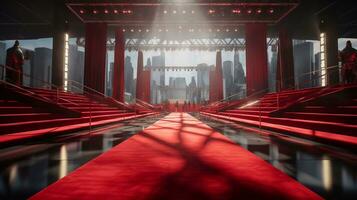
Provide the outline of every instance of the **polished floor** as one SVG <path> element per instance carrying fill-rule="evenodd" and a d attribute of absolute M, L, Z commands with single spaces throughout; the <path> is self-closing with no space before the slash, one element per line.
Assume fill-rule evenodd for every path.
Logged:
<path fill-rule="evenodd" d="M 47 141 L 0 150 L 0 199 L 26 199 L 85 163 L 123 141 L 159 119 L 154 117 L 142 118 L 110 126 L 101 131 L 94 129 L 91 133 L 87 131 L 59 138 L 53 141 Z M 205 118 L 198 118 L 237 143 L 270 163 L 274 166 L 297 180 L 323 197 L 330 199 L 353 199 L 357 193 L 357 175 L 356 171 L 357 159 L 356 155 L 343 150 L 321 145 L 304 140 L 288 137 L 262 135 L 240 128 L 235 125 L 215 121 Z"/>

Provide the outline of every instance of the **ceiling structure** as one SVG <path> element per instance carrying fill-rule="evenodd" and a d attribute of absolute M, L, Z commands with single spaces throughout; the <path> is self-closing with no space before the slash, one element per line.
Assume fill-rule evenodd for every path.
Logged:
<path fill-rule="evenodd" d="M 298 1 L 294 1 L 290 0 L 286 1 L 259 1 L 255 0 L 234 2 L 221 0 L 219 1 L 167 1 L 126 1 L 106 3 L 102 1 L 77 1 L 73 0 L 66 4 L 69 9 L 84 23 L 97 22 L 104 22 L 110 24 L 128 26 L 126 25 L 145 26 L 155 24 L 181 24 L 183 25 L 188 24 L 192 25 L 211 24 L 217 25 L 222 24 L 234 25 L 248 23 L 254 23 L 261 22 L 273 24 L 278 23 L 294 9 L 298 6 Z"/>
<path fill-rule="evenodd" d="M 320 17 L 326 13 L 335 13 L 338 26 L 339 37 L 357 37 L 357 20 L 354 14 L 357 10 L 356 3 L 334 0 L 300 0 L 297 6 L 298 1 L 287 0 L 283 1 L 271 0 L 242 0 L 238 1 L 230 0 L 160 0 L 53 0 L 2 0 L 0 8 L 0 40 L 33 38 L 52 37 L 54 24 L 54 10 L 61 7 L 62 13 L 68 21 L 70 34 L 76 37 L 84 37 L 84 22 L 97 21 L 104 21 L 109 23 L 109 34 L 114 37 L 114 30 L 119 27 L 125 29 L 127 35 L 133 34 L 137 37 L 141 35 L 145 36 L 146 28 L 166 35 L 166 30 L 175 34 L 185 30 L 185 34 L 192 38 L 196 35 L 201 38 L 209 38 L 213 33 L 214 37 L 244 34 L 244 22 L 265 22 L 271 25 L 269 29 L 269 36 L 274 36 L 278 27 L 283 26 L 291 30 L 294 38 L 303 39 L 318 39 L 318 25 Z M 97 9 L 97 13 L 93 13 L 93 9 Z"/>

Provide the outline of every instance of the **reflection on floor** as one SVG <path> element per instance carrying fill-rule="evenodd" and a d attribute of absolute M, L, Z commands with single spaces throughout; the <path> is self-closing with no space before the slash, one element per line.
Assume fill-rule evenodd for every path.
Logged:
<path fill-rule="evenodd" d="M 93 130 L 89 133 L 88 131 L 83 131 L 68 135 L 58 138 L 53 141 L 40 141 L 36 144 L 31 144 L 5 149 L 0 149 L 0 200 L 7 199 L 11 200 L 18 199 L 26 199 L 52 183 L 63 177 L 80 166 L 120 143 L 156 121 L 161 117 L 150 116 L 145 118 L 126 121 L 121 122 L 117 124 L 99 128 Z"/>
<path fill-rule="evenodd" d="M 151 126 L 78 169 L 72 173 L 33 196 L 30 200 L 55 199 L 119 199 L 124 200 L 149 199 L 165 199 L 169 200 L 182 199 L 188 200 L 207 199 L 226 199 L 230 200 L 245 199 L 322 199 L 299 183 L 248 151 L 234 143 L 229 139 L 188 114 L 184 113 L 172 113 Z"/>
<path fill-rule="evenodd" d="M 247 130 L 246 125 L 242 130 L 242 126 L 226 121 L 217 121 L 210 118 L 197 116 L 199 119 L 231 139 L 241 146 L 257 155 L 285 173 L 297 180 L 326 199 L 354 199 L 357 195 L 357 155 L 346 150 L 320 144 L 298 138 L 290 137 L 273 133 L 270 135 L 257 134 L 257 132 Z"/>
<path fill-rule="evenodd" d="M 26 199 L 60 178 L 97 156 L 130 137 L 139 131 L 157 121 L 160 117 L 149 117 L 142 119 L 132 120 L 107 127 L 98 132 L 92 131 L 92 133 L 82 132 L 56 139 L 56 141 L 49 141 L 6 149 L 0 150 L 0 199 Z M 357 156 L 341 149 L 337 149 L 308 141 L 289 137 L 276 137 L 263 135 L 238 127 L 233 123 L 219 122 L 204 118 L 198 118 L 237 143 L 270 163 L 275 167 L 286 173 L 323 197 L 329 199 L 354 199 L 357 195 Z"/>

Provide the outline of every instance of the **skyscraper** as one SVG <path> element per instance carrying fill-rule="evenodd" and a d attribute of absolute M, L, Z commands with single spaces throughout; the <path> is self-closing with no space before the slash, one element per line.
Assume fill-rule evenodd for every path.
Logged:
<path fill-rule="evenodd" d="M 268 78 L 269 84 L 269 91 L 272 92 L 276 91 L 276 81 L 277 65 L 277 52 L 273 52 L 272 55 L 271 59 L 269 63 L 269 68 L 268 72 L 269 74 Z"/>
<path fill-rule="evenodd" d="M 43 82 L 47 82 L 50 83 L 51 81 L 52 58 L 52 49 L 42 47 L 40 48 L 35 48 L 34 64 L 34 68 L 32 72 L 32 77 L 36 80 L 34 80 L 32 85 L 35 87 L 44 87 L 47 85 Z"/>
<path fill-rule="evenodd" d="M 25 58 L 23 66 L 23 85 L 26 86 L 32 86 L 31 83 L 33 82 L 32 80 L 34 65 L 34 61 L 35 53 L 33 50 L 27 49 L 22 48 L 23 53 Z"/>
<path fill-rule="evenodd" d="M 203 63 L 198 65 L 197 66 L 197 91 L 198 89 L 197 96 L 197 100 L 198 102 L 207 101 L 209 100 L 209 76 L 210 68 L 207 64 Z"/>
<path fill-rule="evenodd" d="M 187 100 L 192 103 L 197 103 L 197 86 L 195 77 L 191 77 L 191 81 L 188 87 L 187 92 Z"/>
<path fill-rule="evenodd" d="M 166 90 L 164 89 L 165 85 L 165 70 L 160 70 L 156 68 L 164 68 L 165 66 L 165 56 L 164 52 L 161 52 L 159 56 L 153 56 L 152 59 L 152 65 L 149 65 L 150 61 L 149 58 L 147 64 L 151 69 L 151 99 L 152 103 L 157 104 L 167 99 Z"/>
<path fill-rule="evenodd" d="M 4 65 L 6 61 L 6 45 L 5 43 L 1 43 L 0 41 L 0 65 Z M 4 77 L 3 76 L 3 70 L 4 69 L 0 68 L 0 78 Z"/>
<path fill-rule="evenodd" d="M 125 88 L 125 92 L 131 94 L 133 97 L 134 93 L 134 70 L 131 62 L 131 58 L 130 56 L 126 56 L 125 60 L 124 71 L 125 75 L 124 80 Z"/>
<path fill-rule="evenodd" d="M 313 43 L 311 42 L 303 42 L 295 44 L 294 47 L 294 59 L 295 75 L 296 85 L 297 83 L 300 89 L 305 88 L 311 87 L 312 83 L 311 80 L 311 76 L 310 72 L 312 71 L 313 67 L 313 59 L 314 55 L 313 50 Z"/>
<path fill-rule="evenodd" d="M 78 50 L 78 46 L 76 45 L 70 45 L 69 48 L 69 79 L 81 83 L 83 83 L 84 65 L 84 52 Z"/>
<path fill-rule="evenodd" d="M 239 57 L 239 53 L 237 52 L 235 52 L 234 57 L 234 83 L 237 84 L 244 84 L 246 83 L 245 79 L 245 75 L 242 63 L 240 61 Z"/>
<path fill-rule="evenodd" d="M 232 72 L 233 62 L 231 61 L 224 61 L 223 64 L 223 76 L 224 82 L 223 80 L 224 86 L 224 97 L 231 97 L 229 96 L 233 95 L 233 77 Z"/>

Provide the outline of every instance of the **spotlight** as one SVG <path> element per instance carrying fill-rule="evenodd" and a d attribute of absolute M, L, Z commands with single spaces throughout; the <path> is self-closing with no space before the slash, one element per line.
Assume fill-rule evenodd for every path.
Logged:
<path fill-rule="evenodd" d="M 252 10 L 248 9 L 250 10 L 247 10 L 247 13 L 250 14 L 252 13 Z"/>
<path fill-rule="evenodd" d="M 259 8 L 256 12 L 259 14 L 263 13 L 262 12 L 261 8 L 260 10 Z"/>
<path fill-rule="evenodd" d="M 214 14 L 215 12 L 215 10 L 211 9 L 209 9 L 208 13 L 210 14 Z"/>
<path fill-rule="evenodd" d="M 108 10 L 104 10 L 104 13 L 107 14 L 110 12 Z"/>
<path fill-rule="evenodd" d="M 183 9 L 182 14 L 186 14 L 186 11 L 184 10 Z"/>
<path fill-rule="evenodd" d="M 134 29 L 131 29 L 131 32 L 134 32 Z"/>
<path fill-rule="evenodd" d="M 238 29 L 233 30 L 236 32 L 238 32 Z"/>
<path fill-rule="evenodd" d="M 118 10 L 115 9 L 114 12 L 116 14 L 118 14 Z"/>
<path fill-rule="evenodd" d="M 271 14 L 273 14 L 275 12 L 274 9 L 270 9 L 269 12 Z"/>
<path fill-rule="evenodd" d="M 239 9 L 235 9 L 231 11 L 233 12 L 231 13 L 240 14 L 241 12 L 241 10 Z"/>
<path fill-rule="evenodd" d="M 93 10 L 93 14 L 97 14 L 99 12 L 97 10 Z"/>
<path fill-rule="evenodd" d="M 229 29 L 226 29 L 226 32 L 229 32 Z"/>
<path fill-rule="evenodd" d="M 181 25 L 177 28 L 182 29 L 182 26 Z"/>
<path fill-rule="evenodd" d="M 126 32 L 126 29 L 122 29 L 123 32 Z"/>
<path fill-rule="evenodd" d="M 162 29 L 158 29 L 158 32 L 162 32 Z"/>
<path fill-rule="evenodd" d="M 217 29 L 217 32 L 220 32 L 220 29 Z"/>
<path fill-rule="evenodd" d="M 141 32 L 143 30 L 139 29 L 138 32 Z"/>
<path fill-rule="evenodd" d="M 127 13 L 130 14 L 132 13 L 132 10 L 127 10 Z"/>
<path fill-rule="evenodd" d="M 176 14 L 178 12 L 175 10 L 173 10 L 173 14 Z"/>
<path fill-rule="evenodd" d="M 80 10 L 80 12 L 79 10 L 80 14 L 84 14 L 84 10 Z"/>
<path fill-rule="evenodd" d="M 149 29 L 146 29 L 146 32 L 149 32 Z"/>
<path fill-rule="evenodd" d="M 195 14 L 195 11 L 193 10 L 192 9 L 191 14 Z"/>
<path fill-rule="evenodd" d="M 169 30 L 167 29 L 164 31 L 169 32 Z"/>
<path fill-rule="evenodd" d="M 167 14 L 167 10 L 164 10 L 163 13 L 166 14 Z"/>

